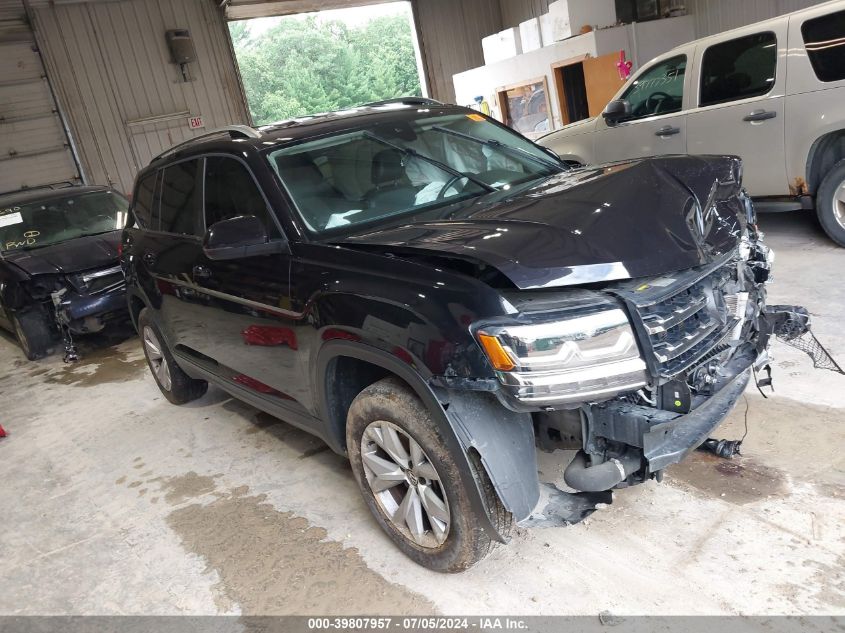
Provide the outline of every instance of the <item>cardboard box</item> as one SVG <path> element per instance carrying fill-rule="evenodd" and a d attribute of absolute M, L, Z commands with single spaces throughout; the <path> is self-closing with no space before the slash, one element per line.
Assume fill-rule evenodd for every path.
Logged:
<path fill-rule="evenodd" d="M 520 31 L 519 27 L 514 27 L 486 37 L 482 39 L 482 47 L 486 66 L 487 65 L 513 57 L 522 53 Z"/>
<path fill-rule="evenodd" d="M 540 28 L 540 22 L 538 18 L 533 18 L 519 24 L 521 42 L 522 52 L 524 53 L 541 48 L 543 45 Z"/>
<path fill-rule="evenodd" d="M 616 25 L 616 19 L 615 0 L 558 0 L 549 4 L 549 13 L 553 40 L 558 41 L 581 34 L 582 27 L 589 26 L 595 29 Z"/>

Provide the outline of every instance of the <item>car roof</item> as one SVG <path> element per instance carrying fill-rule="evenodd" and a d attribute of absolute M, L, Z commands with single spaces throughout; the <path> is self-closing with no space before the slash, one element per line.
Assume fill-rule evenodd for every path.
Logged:
<path fill-rule="evenodd" d="M 241 151 L 247 146 L 259 151 L 333 133 L 415 117 L 422 112 L 433 115 L 470 113 L 475 111 L 461 106 L 447 105 L 422 97 L 404 100 L 394 100 L 331 112 L 308 115 L 274 123 L 256 128 L 245 126 L 231 126 L 214 130 L 173 147 L 153 159 L 148 168 L 159 167 L 162 163 L 218 150 L 231 151 Z"/>
<path fill-rule="evenodd" d="M 49 188 L 38 188 L 26 189 L 14 192 L 7 193 L 0 195 L 0 207 L 5 208 L 13 205 L 24 204 L 46 200 L 68 197 L 93 192 L 111 191 L 112 189 L 106 186 L 72 186 L 55 189 Z"/>

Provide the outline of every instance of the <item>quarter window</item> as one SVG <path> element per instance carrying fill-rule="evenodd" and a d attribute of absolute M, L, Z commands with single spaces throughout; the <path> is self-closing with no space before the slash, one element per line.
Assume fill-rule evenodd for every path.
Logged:
<path fill-rule="evenodd" d="M 268 210 L 267 205 L 254 179 L 245 166 L 238 161 L 230 158 L 216 156 L 206 158 L 205 189 L 205 216 L 206 228 L 218 222 L 235 217 L 252 215 L 258 217 L 263 223 L 270 237 L 279 237 L 279 232 Z"/>
<path fill-rule="evenodd" d="M 808 20 L 801 27 L 802 34 L 810 62 L 818 79 L 824 82 L 839 81 L 845 79 L 845 10 Z"/>
<path fill-rule="evenodd" d="M 739 38 L 710 46 L 704 53 L 702 63 L 700 105 L 706 106 L 764 95 L 771 91 L 775 82 L 777 55 L 777 42 L 774 32 L 763 32 Z"/>
<path fill-rule="evenodd" d="M 687 60 L 686 55 L 679 55 L 658 63 L 647 70 L 639 76 L 621 98 L 628 101 L 631 105 L 632 115 L 623 120 L 632 120 L 651 116 L 667 114 L 678 112 L 682 109 L 683 92 Z"/>
<path fill-rule="evenodd" d="M 152 213 L 155 197 L 155 190 L 158 172 L 154 171 L 138 181 L 133 199 L 132 211 L 139 228 L 156 229 L 152 221 Z"/>

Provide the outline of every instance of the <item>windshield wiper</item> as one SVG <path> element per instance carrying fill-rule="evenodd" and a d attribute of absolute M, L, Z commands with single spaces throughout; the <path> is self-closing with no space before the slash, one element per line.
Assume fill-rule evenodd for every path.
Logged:
<path fill-rule="evenodd" d="M 566 170 L 562 165 L 555 164 L 551 161 L 538 157 L 523 149 L 510 146 L 493 139 L 487 139 L 476 137 L 472 135 L 440 126 L 433 126 L 431 129 L 439 132 L 476 143 L 499 150 L 503 153 L 516 154 L 521 157 L 526 158 L 558 172 L 562 172 Z"/>
<path fill-rule="evenodd" d="M 401 146 L 385 139 L 369 131 L 364 131 L 364 136 L 378 143 L 380 143 L 407 155 L 417 158 L 435 166 L 444 171 L 450 173 L 457 178 L 465 178 L 482 188 L 489 193 L 498 191 L 496 188 L 472 175 L 458 170 L 445 163 L 420 153 L 413 149 Z"/>

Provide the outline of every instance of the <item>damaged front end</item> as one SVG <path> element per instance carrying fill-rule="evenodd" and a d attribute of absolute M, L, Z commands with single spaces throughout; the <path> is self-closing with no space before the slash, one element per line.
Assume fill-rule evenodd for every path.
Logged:
<path fill-rule="evenodd" d="M 541 448 L 579 450 L 564 472 L 565 484 L 578 491 L 597 492 L 662 478 L 662 472 L 702 444 L 732 409 L 751 378 L 763 370 L 770 376 L 768 346 L 772 335 L 795 341 L 808 336 L 809 322 L 805 309 L 793 306 L 766 306 L 766 284 L 770 277 L 773 257 L 757 230 L 750 205 L 742 195 L 734 199 L 742 202 L 746 211 L 737 248 L 708 264 L 678 272 L 550 293 L 511 291 L 502 293 L 513 305 L 518 318 L 482 323 L 475 334 L 496 369 L 500 383 L 499 398 L 508 409 L 531 414 Z"/>
<path fill-rule="evenodd" d="M 55 339 L 63 344 L 65 362 L 74 362 L 79 359 L 73 336 L 100 332 L 110 323 L 126 317 L 126 300 L 125 281 L 122 268 L 118 265 L 67 274 L 38 274 L 21 284 L 16 303 L 20 310 L 34 310 L 41 313 L 46 329 L 53 332 Z"/>

